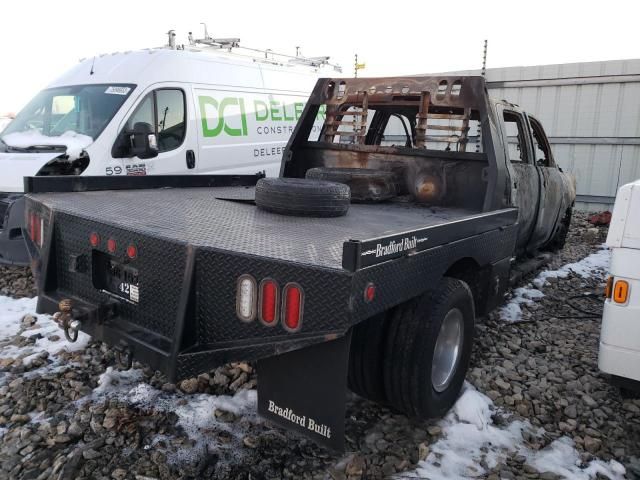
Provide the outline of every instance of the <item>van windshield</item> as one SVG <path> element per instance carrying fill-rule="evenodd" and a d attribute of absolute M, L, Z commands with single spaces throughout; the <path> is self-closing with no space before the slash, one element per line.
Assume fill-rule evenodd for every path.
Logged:
<path fill-rule="evenodd" d="M 111 84 L 107 85 L 81 85 L 55 88 L 44 90 L 37 95 L 16 117 L 2 133 L 3 137 L 13 134 L 10 138 L 21 137 L 21 132 L 40 139 L 39 143 L 45 144 L 46 137 L 56 137 L 74 135 L 89 137 L 94 140 L 98 137 L 128 97 L 136 86 L 132 84 Z"/>

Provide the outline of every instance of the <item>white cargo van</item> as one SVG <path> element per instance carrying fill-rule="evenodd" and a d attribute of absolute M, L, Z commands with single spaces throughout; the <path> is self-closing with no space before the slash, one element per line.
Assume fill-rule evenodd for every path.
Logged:
<path fill-rule="evenodd" d="M 607 282 L 601 332 L 599 354 L 599 367 L 601 371 L 611 375 L 613 382 L 629 392 L 640 393 L 640 179 L 620 188 L 617 195 L 606 243 L 611 249 L 611 256 L 610 276 Z"/>
<path fill-rule="evenodd" d="M 313 58 L 293 57 L 239 48 L 237 39 L 214 40 L 208 37 L 181 48 L 172 43 L 170 34 L 170 46 L 162 48 L 104 55 L 82 61 L 36 96 L 0 134 L 0 263 L 26 264 L 28 260 L 22 236 L 23 214 L 23 177 L 39 175 L 124 175 L 246 173 L 265 171 L 267 175 L 278 175 L 283 149 L 323 68 L 339 68 L 328 64 L 328 57 Z"/>

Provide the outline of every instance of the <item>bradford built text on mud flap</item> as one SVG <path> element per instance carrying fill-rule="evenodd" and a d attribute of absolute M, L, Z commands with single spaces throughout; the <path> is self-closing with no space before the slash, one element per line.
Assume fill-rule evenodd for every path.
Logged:
<path fill-rule="evenodd" d="M 321 424 L 312 419 L 305 416 L 300 416 L 294 413 L 292 409 L 288 408 L 283 408 L 276 405 L 274 401 L 270 400 L 269 401 L 268 411 L 277 415 L 293 423 L 300 425 L 300 426 L 325 437 L 330 440 L 331 436 L 331 428 L 324 424 Z"/>

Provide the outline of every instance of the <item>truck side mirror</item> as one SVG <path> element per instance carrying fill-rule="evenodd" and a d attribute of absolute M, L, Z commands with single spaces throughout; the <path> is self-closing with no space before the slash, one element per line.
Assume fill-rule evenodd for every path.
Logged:
<path fill-rule="evenodd" d="M 158 154 L 158 149 L 157 138 L 150 124 L 143 122 L 139 122 L 134 125 L 133 131 L 129 132 L 130 148 L 130 154 L 141 159 L 147 159 L 156 157 Z"/>

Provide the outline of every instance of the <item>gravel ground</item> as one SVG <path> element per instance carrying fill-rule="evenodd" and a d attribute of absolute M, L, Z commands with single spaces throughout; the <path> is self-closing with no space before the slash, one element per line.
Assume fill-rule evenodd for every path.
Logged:
<path fill-rule="evenodd" d="M 37 296 L 37 291 L 34 284 L 33 276 L 29 268 L 13 267 L 4 267 L 0 266 L 0 295 L 16 298 L 26 297 L 31 298 Z"/>
<path fill-rule="evenodd" d="M 131 372 L 113 371 L 114 355 L 100 343 L 92 343 L 82 351 L 32 355 L 20 354 L 0 357 L 0 478 L 33 479 L 70 479 L 269 478 L 368 479 L 388 477 L 420 478 L 420 466 L 439 466 L 438 444 L 448 436 L 447 421 L 415 421 L 349 393 L 346 422 L 347 455 L 336 457 L 311 442 L 261 421 L 254 413 L 256 376 L 252 366 L 244 363 L 229 365 L 176 385 L 136 364 Z M 569 298 L 581 293 L 602 291 L 601 277 L 584 278 L 571 274 L 565 278 L 551 278 L 542 289 L 545 296 L 522 306 L 522 323 L 505 323 L 496 312 L 480 323 L 468 382 L 494 402 L 492 421 L 497 428 L 522 419 L 529 426 L 523 437 L 528 449 L 538 453 L 561 437 L 572 440 L 583 467 L 596 458 L 605 462 L 614 459 L 626 467 L 626 478 L 640 478 L 640 400 L 623 400 L 597 370 L 597 352 L 602 298 Z M 534 468 L 520 450 L 504 452 L 496 463 L 482 460 L 468 476 L 480 478 L 563 478 L 557 474 Z M 565 250 L 554 256 L 550 269 L 580 260 L 599 249 L 607 230 L 590 228 L 583 215 L 576 215 Z M 28 270 L 1 268 L 0 273 L 0 295 L 19 297 L 35 295 Z M 28 333 L 47 320 L 27 315 L 22 321 L 20 334 L 0 342 L 0 348 L 33 346 L 44 335 Z M 565 475 L 570 478 L 607 478 L 592 476 Z M 49 332 L 46 341 L 58 341 Z"/>
<path fill-rule="evenodd" d="M 601 277 L 585 278 L 571 274 L 565 279 L 553 279 L 542 289 L 546 296 L 528 307 L 524 306 L 523 323 L 509 324 L 501 321 L 495 313 L 478 329 L 478 338 L 468 378 L 478 389 L 486 393 L 495 403 L 545 429 L 549 441 L 560 436 L 573 438 L 585 461 L 594 455 L 604 460 L 615 459 L 626 466 L 628 478 L 640 478 L 640 400 L 623 400 L 616 388 L 608 384 L 604 375 L 599 372 L 597 365 L 598 346 L 601 320 L 603 283 Z M 574 222 L 565 249 L 552 260 L 551 268 L 578 261 L 594 251 L 606 239 L 606 229 L 595 229 L 585 222 L 585 216 L 578 216 Z M 501 469 L 506 468 L 515 473 L 519 470 L 518 462 L 511 458 L 507 465 L 498 467 L 489 478 L 499 478 Z M 596 297 L 584 297 L 588 292 L 596 292 Z"/>

